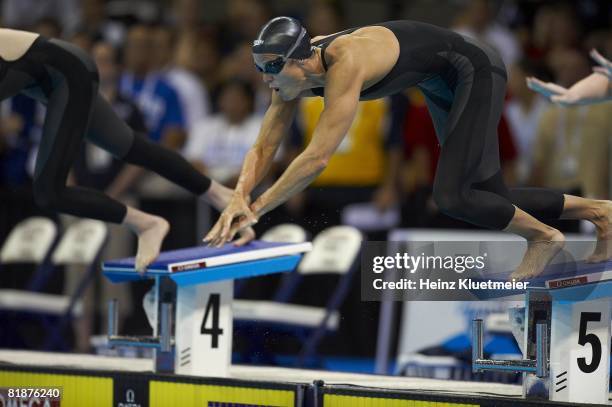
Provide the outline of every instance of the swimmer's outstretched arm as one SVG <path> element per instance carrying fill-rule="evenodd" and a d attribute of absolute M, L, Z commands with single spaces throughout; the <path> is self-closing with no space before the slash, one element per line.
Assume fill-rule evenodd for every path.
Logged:
<path fill-rule="evenodd" d="M 279 179 L 251 205 L 251 209 L 257 218 L 275 208 L 306 187 L 326 168 L 327 163 L 350 128 L 358 106 L 359 96 L 363 83 L 363 72 L 357 63 L 354 62 L 350 54 L 336 59 L 340 61 L 331 65 L 328 71 L 325 92 L 325 107 L 314 131 L 312 139 L 304 151 L 296 157 Z"/>
<path fill-rule="evenodd" d="M 257 186 L 266 175 L 269 170 L 283 138 L 287 133 L 296 113 L 299 100 L 283 101 L 277 93 L 273 90 L 271 104 L 265 114 L 259 134 L 256 141 L 245 157 L 240 175 L 235 189 L 236 193 L 248 198 L 253 189 Z"/>
<path fill-rule="evenodd" d="M 526 80 L 529 88 L 541 94 L 552 102 L 565 106 L 582 105 L 605 102 L 612 99 L 612 90 L 610 77 L 605 73 L 608 72 L 607 66 L 612 67 L 612 64 L 594 50 L 590 54 L 600 65 L 595 72 L 579 81 L 569 88 L 565 88 L 556 84 L 549 82 L 544 82 L 536 78 L 531 77 Z M 612 75 L 612 70 L 609 74 Z"/>
<path fill-rule="evenodd" d="M 272 150 L 266 153 L 257 152 L 262 146 L 252 148 L 245 161 L 239 182 L 232 201 L 204 240 L 211 245 L 219 246 L 231 240 L 238 231 L 257 222 L 260 217 L 281 204 L 294 194 L 302 190 L 322 172 L 330 158 L 351 126 L 359 101 L 359 96 L 363 82 L 363 74 L 360 67 L 353 61 L 352 56 L 346 55 L 328 68 L 325 95 L 325 108 L 321 115 L 311 141 L 306 149 L 296 157 L 278 180 L 249 207 L 246 203 L 246 196 L 260 180 L 268 169 L 273 156 Z M 261 133 L 256 145 L 269 139 Z M 279 117 L 271 115 L 272 122 L 278 124 Z M 267 157 L 266 162 L 261 157 Z M 279 100 L 280 104 L 286 103 Z"/>
<path fill-rule="evenodd" d="M 246 155 L 234 193 L 229 203 L 216 223 L 203 240 L 213 246 L 219 246 L 230 240 L 229 235 L 232 222 L 237 218 L 244 218 L 251 226 L 258 220 L 249 208 L 250 194 L 266 175 L 272 163 L 283 137 L 287 132 L 297 109 L 298 100 L 284 102 L 277 93 L 273 91 L 271 104 L 266 113 L 256 142 Z"/>

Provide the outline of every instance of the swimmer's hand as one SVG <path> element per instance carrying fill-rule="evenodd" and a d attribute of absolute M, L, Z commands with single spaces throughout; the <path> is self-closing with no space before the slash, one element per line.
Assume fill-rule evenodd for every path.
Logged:
<path fill-rule="evenodd" d="M 593 60 L 600 65 L 594 68 L 594 73 L 577 82 L 568 89 L 562 87 L 556 84 L 548 82 L 544 82 L 532 77 L 527 79 L 527 84 L 529 88 L 541 94 L 552 102 L 562 106 L 586 105 L 608 101 L 612 99 L 610 92 L 610 85 L 612 78 L 612 62 L 608 60 L 595 50 L 592 50 L 590 54 Z"/>
<path fill-rule="evenodd" d="M 240 233 L 241 237 L 236 243 L 242 245 L 254 238 L 254 232 L 246 230 L 256 223 L 258 219 L 249 207 L 249 203 L 245 197 L 240 194 L 235 193 L 227 206 L 223 211 L 217 222 L 203 240 L 208 246 L 219 247 L 232 240 L 236 233 Z"/>
<path fill-rule="evenodd" d="M 612 62 L 607 59 L 600 54 L 597 50 L 593 49 L 589 52 L 591 57 L 599 66 L 593 68 L 594 72 L 604 75 L 608 77 L 608 79 L 612 80 Z"/>
<path fill-rule="evenodd" d="M 527 80 L 527 84 L 529 88 L 539 93 L 548 99 L 549 101 L 561 106 L 568 106 L 585 105 L 593 103 L 597 101 L 596 98 L 591 97 L 581 94 L 581 90 L 575 87 L 568 89 L 551 82 L 545 82 L 533 77 L 529 77 Z"/>
<path fill-rule="evenodd" d="M 237 234 L 238 233 L 240 237 L 235 241 L 233 243 L 234 246 L 239 247 L 244 245 L 251 241 L 255 238 L 256 234 L 253 228 L 249 226 L 245 228 L 237 230 Z M 230 231 L 231 236 L 230 240 L 232 240 L 234 235 L 236 232 L 235 231 L 233 235 Z"/>
<path fill-rule="evenodd" d="M 550 82 L 545 82 L 538 79 L 534 77 L 528 77 L 527 80 L 527 86 L 532 90 L 539 93 L 547 99 L 552 102 L 562 104 L 572 104 L 572 99 L 568 95 L 568 89 L 554 83 Z"/>

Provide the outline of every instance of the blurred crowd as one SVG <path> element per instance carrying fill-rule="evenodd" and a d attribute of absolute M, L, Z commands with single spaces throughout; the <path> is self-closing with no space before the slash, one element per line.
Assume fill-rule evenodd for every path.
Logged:
<path fill-rule="evenodd" d="M 2 26 L 27 30 L 69 41 L 91 53 L 99 69 L 99 90 L 130 127 L 147 132 L 151 139 L 183 154 L 198 170 L 231 187 L 237 180 L 243 158 L 256 137 L 271 94 L 253 65 L 249 47 L 262 24 L 280 12 L 301 18 L 312 37 L 336 32 L 355 25 L 346 7 L 361 7 L 363 2 L 312 0 L 294 3 L 289 11 L 280 1 L 252 0 L 227 0 L 222 18 L 207 18 L 207 1 L 191 0 L 141 1 L 69 0 L 2 0 Z M 568 86 L 592 72 L 588 52 L 592 47 L 612 58 L 612 5 L 609 1 L 457 0 L 445 2 L 421 0 L 414 9 L 429 10 L 429 21 L 438 24 L 443 13 L 450 28 L 488 43 L 500 53 L 508 69 L 507 99 L 499 130 L 500 152 L 504 176 L 509 185 L 545 186 L 593 198 L 610 198 L 610 168 L 612 103 L 568 108 L 553 106 L 526 87 L 525 78 L 533 76 Z M 313 236 L 326 227 L 344 222 L 359 226 L 372 240 L 384 240 L 389 229 L 396 227 L 471 227 L 440 214 L 430 196 L 440 147 L 421 92 L 410 89 L 389 99 L 361 102 L 353 125 L 329 165 L 311 187 L 260 221 L 258 233 L 275 224 L 290 222 L 301 224 Z M 120 163 L 94 146 L 84 145 L 68 182 L 103 189 L 110 195 L 166 217 L 173 226 L 164 249 L 197 245 L 197 205 L 185 192 L 155 176 Z M 0 103 L 0 242 L 19 219 L 39 213 L 32 201 L 30 187 L 33 161 L 43 124 L 45 107 L 19 94 Z M 266 182 L 270 184 L 309 140 L 324 105 L 321 97 L 302 100 L 299 112 Z M 116 230 L 111 255 L 132 254 L 131 237 Z M 388 1 L 388 19 L 415 17 L 397 1 Z M 580 232 L 581 224 L 569 223 L 558 225 L 562 230 Z"/>

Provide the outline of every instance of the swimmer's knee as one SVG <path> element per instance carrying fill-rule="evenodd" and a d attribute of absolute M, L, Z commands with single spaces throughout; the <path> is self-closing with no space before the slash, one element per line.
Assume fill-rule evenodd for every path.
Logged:
<path fill-rule="evenodd" d="M 469 204 L 467 198 L 464 197 L 462 193 L 454 188 L 446 190 L 439 188 L 434 188 L 433 194 L 433 198 L 439 210 L 443 213 L 454 218 L 465 218 L 469 210 Z"/>
<path fill-rule="evenodd" d="M 454 184 L 448 183 L 434 183 L 433 195 L 433 199 L 440 211 L 444 214 L 456 219 L 470 219 L 473 215 L 473 202 L 470 202 L 469 195 L 470 191 Z"/>
<path fill-rule="evenodd" d="M 156 153 L 161 147 L 146 137 L 142 132 L 132 131 L 131 134 L 132 137 L 131 144 L 125 155 L 121 159 L 128 163 L 142 166 L 154 159 L 160 159 L 159 154 Z"/>

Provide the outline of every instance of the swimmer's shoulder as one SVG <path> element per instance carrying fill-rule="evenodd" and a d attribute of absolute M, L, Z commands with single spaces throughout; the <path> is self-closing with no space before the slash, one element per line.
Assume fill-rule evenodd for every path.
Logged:
<path fill-rule="evenodd" d="M 0 28 L 0 57 L 6 61 L 15 61 L 25 54 L 34 42 L 40 35 L 39 34 L 30 32 L 5 28 Z"/>
<path fill-rule="evenodd" d="M 368 51 L 373 48 L 386 48 L 386 46 L 393 47 L 398 43 L 398 39 L 391 30 L 382 25 L 368 25 L 353 30 L 344 34 L 340 34 L 329 43 L 325 50 L 326 59 L 332 59 L 342 56 L 350 55 L 357 51 Z"/>

